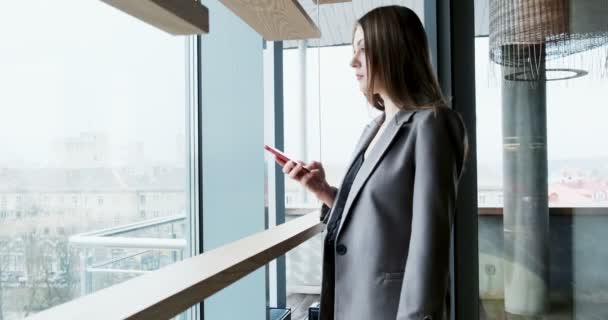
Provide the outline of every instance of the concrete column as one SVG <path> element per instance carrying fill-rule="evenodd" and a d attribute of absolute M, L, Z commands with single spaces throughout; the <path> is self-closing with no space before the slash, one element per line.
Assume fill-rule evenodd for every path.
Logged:
<path fill-rule="evenodd" d="M 508 313 L 526 316 L 534 316 L 543 315 L 547 310 L 548 304 L 549 272 L 548 268 L 549 252 L 549 229 L 547 165 L 546 84 L 544 77 L 545 71 L 544 54 L 542 59 L 532 62 L 528 61 L 525 68 L 503 68 L 505 77 L 502 81 L 503 149 L 504 216 L 503 221 L 504 231 L 505 309 Z M 541 79 L 521 81 L 525 79 L 535 78 L 534 74 L 541 74 Z"/>

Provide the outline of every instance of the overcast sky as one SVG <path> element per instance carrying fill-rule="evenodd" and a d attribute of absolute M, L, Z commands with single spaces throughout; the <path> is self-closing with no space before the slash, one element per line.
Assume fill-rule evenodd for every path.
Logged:
<path fill-rule="evenodd" d="M 139 141 L 144 143 L 150 157 L 169 161 L 175 158 L 175 142 L 178 134 L 184 134 L 185 120 L 185 53 L 185 38 L 171 36 L 137 20 L 97 0 L 83 0 L 57 1 L 34 0 L 5 3 L 0 11 L 0 122 L 0 147 L 3 151 L 0 164 L 43 164 L 51 154 L 49 148 L 56 139 L 78 136 L 82 132 L 102 132 L 108 135 L 112 145 L 117 146 Z"/>
<path fill-rule="evenodd" d="M 186 93 L 185 72 L 186 54 L 184 37 L 173 37 L 120 12 L 97 0 L 45 1 L 10 1 L 11 10 L 0 10 L 0 131 L 1 165 L 42 165 L 51 154 L 49 146 L 58 139 L 77 136 L 82 132 L 102 132 L 108 135 L 114 148 L 134 142 L 144 142 L 147 158 L 170 162 L 176 158 L 175 140 L 184 133 Z M 339 165 L 347 161 L 364 127 L 378 113 L 369 107 L 360 92 L 350 64 L 351 47 L 323 48 L 320 53 L 315 49 L 308 52 L 309 159 L 321 159 L 329 165 Z M 548 83 L 549 158 L 567 158 L 608 156 L 607 98 L 608 78 L 600 81 L 585 77 L 576 80 Z M 490 72 L 487 56 L 487 38 L 476 39 L 477 114 L 478 156 L 480 164 L 497 165 L 501 160 L 501 101 L 498 77 Z M 300 157 L 298 97 L 298 56 L 294 49 L 285 52 L 285 97 L 286 151 Z M 586 59 L 600 57 L 599 51 L 583 55 Z"/>

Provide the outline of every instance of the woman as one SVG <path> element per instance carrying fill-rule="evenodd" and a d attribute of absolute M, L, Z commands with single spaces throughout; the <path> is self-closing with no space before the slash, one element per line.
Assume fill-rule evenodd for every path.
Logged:
<path fill-rule="evenodd" d="M 349 320 L 396 319 L 420 320 L 441 319 L 445 316 L 451 227 L 454 213 L 458 182 L 463 172 L 467 146 L 465 126 L 458 114 L 447 108 L 431 66 L 427 41 L 421 22 L 413 11 L 400 5 L 375 8 L 358 20 L 353 37 L 353 57 L 351 62 L 362 91 L 371 105 L 384 112 L 365 128 L 357 146 L 347 172 L 339 188 L 333 187 L 326 182 L 323 166 L 318 161 L 308 164 L 292 162 L 282 163 L 284 172 L 315 194 L 324 203 L 320 218 L 328 225 L 324 246 L 323 279 L 321 298 L 321 319 Z"/>

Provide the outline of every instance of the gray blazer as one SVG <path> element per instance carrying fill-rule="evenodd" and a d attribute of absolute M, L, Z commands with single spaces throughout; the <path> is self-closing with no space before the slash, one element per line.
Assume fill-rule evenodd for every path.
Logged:
<path fill-rule="evenodd" d="M 448 285 L 448 275 L 450 235 L 455 208 L 458 182 L 463 171 L 466 138 L 464 125 L 458 113 L 447 108 L 439 108 L 435 114 L 432 110 L 399 111 L 386 127 L 359 170 L 347 198 L 334 247 L 335 265 L 335 283 L 326 283 L 325 276 L 321 286 L 335 286 L 334 315 L 321 314 L 321 319 L 349 320 L 383 320 L 387 319 L 414 320 L 442 319 L 445 315 L 444 306 Z M 368 146 L 384 119 L 383 113 L 370 123 L 362 133 L 349 166 L 353 163 L 355 156 Z M 333 210 L 323 205 L 320 217 L 326 224 Z M 322 304 L 331 303 L 330 298 L 321 295 Z"/>

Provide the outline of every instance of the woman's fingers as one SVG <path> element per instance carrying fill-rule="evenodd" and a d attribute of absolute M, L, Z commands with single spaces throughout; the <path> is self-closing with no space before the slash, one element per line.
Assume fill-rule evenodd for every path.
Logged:
<path fill-rule="evenodd" d="M 282 168 L 283 173 L 288 174 L 289 174 L 292 169 L 295 165 L 296 164 L 292 161 L 287 161 L 283 166 L 283 170 Z"/>
<path fill-rule="evenodd" d="M 296 178 L 303 170 L 303 164 L 301 163 L 297 163 L 291 170 L 289 173 L 289 175 L 292 179 L 299 180 Z"/>
<path fill-rule="evenodd" d="M 308 164 L 300 161 L 297 162 L 293 161 L 287 161 L 283 167 L 283 173 L 287 175 L 292 179 L 298 182 L 310 191 L 317 192 L 320 185 L 320 181 L 324 181 L 324 175 L 322 171 L 322 165 L 318 162 L 314 161 Z"/>
<path fill-rule="evenodd" d="M 287 175 L 291 178 L 297 180 L 296 177 L 301 169 L 302 169 L 302 165 L 291 160 L 286 162 L 282 169 L 283 173 Z"/>
<path fill-rule="evenodd" d="M 313 178 L 321 174 L 322 166 L 320 162 L 314 161 L 308 164 L 301 161 L 294 161 L 290 160 L 283 164 L 283 173 L 287 175 L 292 179 L 297 181 L 301 183 L 305 186 L 308 186 Z M 280 163 L 278 159 L 276 160 Z"/>
<path fill-rule="evenodd" d="M 282 167 L 284 167 L 286 163 L 285 161 L 281 160 L 275 156 L 275 161 Z"/>

